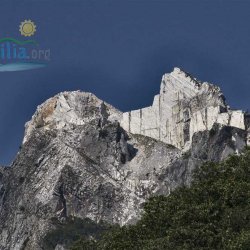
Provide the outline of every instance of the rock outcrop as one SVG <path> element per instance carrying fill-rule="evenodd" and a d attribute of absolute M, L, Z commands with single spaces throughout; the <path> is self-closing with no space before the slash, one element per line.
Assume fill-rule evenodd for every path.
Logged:
<path fill-rule="evenodd" d="M 207 83 L 202 83 L 176 68 L 172 73 L 163 77 L 160 94 L 155 97 L 152 107 L 126 113 L 121 112 L 92 94 L 78 91 L 61 93 L 43 103 L 26 125 L 23 145 L 10 168 L 0 168 L 0 250 L 21 250 L 44 249 L 44 240 L 49 232 L 56 229 L 55 219 L 63 223 L 68 217 L 89 218 L 95 222 L 104 221 L 121 224 L 134 223 L 140 216 L 143 203 L 152 195 L 163 194 L 167 195 L 178 186 L 190 184 L 193 170 L 205 161 L 219 161 L 233 153 L 239 153 L 246 145 L 249 138 L 249 116 L 243 112 L 230 110 L 218 87 Z M 67 249 L 67 243 L 59 242 L 53 249 Z"/>
<path fill-rule="evenodd" d="M 221 92 L 219 87 L 205 82 L 203 83 L 194 78 L 189 74 L 182 71 L 176 67 L 172 73 L 164 75 L 161 83 L 160 94 L 155 96 L 152 106 L 145 108 L 124 113 L 121 125 L 124 129 L 131 133 L 145 135 L 175 146 L 181 149 L 189 149 L 191 144 L 194 133 L 211 129 L 215 123 L 238 128 L 246 130 L 245 113 L 240 110 L 231 110 L 225 102 L 225 98 Z"/>

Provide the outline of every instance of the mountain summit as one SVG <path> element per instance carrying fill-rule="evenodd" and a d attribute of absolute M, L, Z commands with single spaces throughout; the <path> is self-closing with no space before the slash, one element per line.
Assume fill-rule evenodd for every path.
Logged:
<path fill-rule="evenodd" d="M 123 113 L 92 94 L 78 91 L 61 93 L 51 98 L 38 107 L 31 120 L 25 125 L 25 134 L 22 146 L 11 168 L 0 168 L 0 250 L 46 249 L 44 245 L 49 234 L 58 228 L 58 223 L 65 223 L 68 218 L 88 218 L 95 222 L 105 221 L 122 225 L 136 222 L 140 217 L 143 203 L 152 195 L 168 194 L 177 187 L 183 185 L 190 185 L 192 178 L 192 171 L 206 161 L 219 161 L 231 154 L 240 153 L 246 145 L 250 143 L 249 136 L 250 119 L 249 115 L 239 110 L 231 110 L 226 103 L 223 95 L 218 87 L 207 82 L 203 83 L 176 67 L 172 73 L 163 75 L 159 95 L 155 96 L 152 106 L 129 112 Z M 68 249 L 66 245 L 58 240 L 52 249 Z"/>
<path fill-rule="evenodd" d="M 178 68 L 174 68 L 173 72 L 163 75 L 159 94 L 155 96 L 152 106 L 145 108 L 124 113 L 121 123 L 124 129 L 132 133 L 145 135 L 175 146 L 181 149 L 190 147 L 193 135 L 200 131 L 211 130 L 214 124 L 216 123 L 246 130 L 248 126 L 247 116 L 240 110 L 231 110 L 229 106 L 225 103 L 225 98 L 219 87 L 209 83 L 200 81 Z"/>

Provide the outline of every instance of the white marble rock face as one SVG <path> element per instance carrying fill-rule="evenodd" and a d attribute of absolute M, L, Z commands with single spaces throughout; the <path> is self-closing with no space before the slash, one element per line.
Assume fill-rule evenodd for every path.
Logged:
<path fill-rule="evenodd" d="M 155 96 L 152 106 L 124 113 L 121 122 L 121 126 L 130 133 L 148 136 L 161 141 L 175 146 L 180 149 L 189 149 L 193 134 L 197 132 L 211 129 L 215 122 L 223 125 L 227 125 L 245 130 L 246 129 L 244 112 L 240 110 L 231 110 L 226 103 L 223 95 L 218 87 L 212 84 L 205 82 L 201 82 L 184 72 L 178 68 L 174 68 L 173 72 L 169 74 L 165 74 L 162 78 L 160 89 L 160 94 Z"/>
<path fill-rule="evenodd" d="M 64 92 L 60 93 L 53 97 L 45 101 L 44 103 L 37 107 L 37 109 L 31 120 L 25 124 L 25 132 L 23 140 L 23 144 L 29 139 L 31 134 L 38 128 L 42 128 L 43 130 L 62 129 L 66 129 L 70 130 L 72 127 L 77 126 L 83 125 L 91 121 L 95 115 L 94 110 L 93 113 L 85 116 L 83 116 L 84 106 L 93 105 L 91 106 L 95 107 L 100 110 L 103 104 L 107 107 L 110 113 L 108 119 L 110 121 L 121 120 L 122 113 L 107 103 L 97 98 L 92 93 L 76 91 L 70 92 Z"/>

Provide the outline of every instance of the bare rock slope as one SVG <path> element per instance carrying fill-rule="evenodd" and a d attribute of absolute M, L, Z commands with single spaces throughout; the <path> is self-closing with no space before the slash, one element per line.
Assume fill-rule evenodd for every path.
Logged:
<path fill-rule="evenodd" d="M 205 82 L 201 82 L 187 73 L 182 71 L 176 67 L 173 72 L 164 75 L 162 79 L 160 93 L 154 97 L 153 106 L 124 113 L 121 124 L 128 132 L 145 135 L 170 144 L 175 146 L 181 149 L 186 148 L 190 148 L 192 137 L 196 132 L 210 130 L 215 123 L 238 128 L 246 130 L 246 117 L 243 111 L 239 110 L 231 110 L 229 106 L 225 103 L 225 98 L 220 90 L 220 88 L 212 84 Z"/>
<path fill-rule="evenodd" d="M 63 92 L 48 100 L 38 107 L 30 122 L 26 124 L 25 134 L 22 147 L 10 168 L 0 168 L 0 249 L 8 250 L 43 249 L 43 238 L 56 226 L 51 222 L 54 218 L 62 222 L 69 217 L 88 218 L 96 222 L 103 220 L 112 223 L 125 224 L 134 222 L 139 218 L 143 204 L 148 197 L 159 194 L 168 194 L 178 186 L 190 184 L 193 170 L 203 162 L 208 161 L 219 161 L 233 153 L 238 153 L 248 144 L 250 117 L 242 111 L 234 111 L 230 109 L 218 87 L 208 83 L 203 83 L 177 68 L 171 73 L 163 76 L 160 94 L 156 96 L 151 107 L 129 112 L 123 113 L 89 93 L 77 91 L 73 92 Z"/>

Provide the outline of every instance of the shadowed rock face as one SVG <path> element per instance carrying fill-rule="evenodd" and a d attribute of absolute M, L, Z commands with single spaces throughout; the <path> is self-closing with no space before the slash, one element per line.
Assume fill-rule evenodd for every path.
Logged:
<path fill-rule="evenodd" d="M 239 152 L 246 146 L 247 130 L 236 127 L 214 122 L 209 128 L 191 133 L 189 128 L 184 126 L 184 135 L 190 143 L 189 147 L 183 150 L 175 145 L 166 144 L 163 140 L 157 139 L 140 134 L 133 134 L 126 126 L 122 127 L 124 116 L 121 112 L 96 97 L 92 94 L 76 91 L 60 93 L 39 106 L 31 121 L 27 123 L 22 147 L 11 167 L 6 169 L 0 168 L 0 249 L 43 249 L 43 239 L 47 233 L 56 227 L 51 221 L 55 218 L 63 222 L 69 217 L 89 218 L 96 222 L 103 220 L 112 223 L 126 224 L 135 222 L 140 216 L 143 203 L 150 195 L 164 194 L 166 195 L 178 186 L 191 184 L 192 171 L 204 161 L 219 161 L 232 153 Z M 191 102 L 185 99 L 185 107 L 193 108 L 195 95 L 200 92 L 198 90 L 192 95 L 187 91 L 187 95 L 191 95 Z M 198 87 L 196 80 L 188 76 Z M 213 96 L 210 96 L 210 103 L 213 103 Z M 205 99 L 206 94 L 203 98 L 204 105 L 207 103 Z"/>

